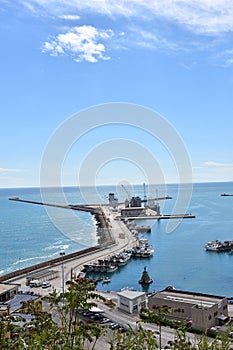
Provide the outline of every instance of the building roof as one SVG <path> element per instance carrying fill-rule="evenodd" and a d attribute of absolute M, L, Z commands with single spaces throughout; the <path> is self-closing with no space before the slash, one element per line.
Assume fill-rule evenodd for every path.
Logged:
<path fill-rule="evenodd" d="M 143 207 L 129 207 L 127 208 L 123 208 L 120 210 L 125 211 L 129 211 L 134 210 L 132 211 L 139 210 L 144 210 L 147 208 Z"/>
<path fill-rule="evenodd" d="M 20 294 L 16 294 L 13 299 L 8 300 L 4 305 L 9 305 L 10 307 L 11 312 L 13 312 L 22 308 L 22 302 L 26 302 L 30 300 L 35 300 L 39 298 L 39 296 L 38 295 Z"/>
<path fill-rule="evenodd" d="M 165 300 L 175 301 L 180 302 L 187 303 L 200 306 L 201 307 L 211 307 L 216 304 L 219 304 L 221 300 L 225 299 L 225 297 L 219 296 L 210 295 L 206 294 L 191 292 L 175 290 L 164 290 L 162 291 L 157 293 L 152 296 L 162 298 Z"/>
<path fill-rule="evenodd" d="M 145 296 L 146 293 L 144 292 L 133 291 L 131 290 L 126 289 L 126 290 L 121 291 L 116 294 L 119 296 L 121 296 L 131 300 L 144 296 Z"/>
<path fill-rule="evenodd" d="M 18 284 L 12 284 L 0 283 L 0 295 L 1 295 L 9 291 L 16 289 L 18 289 L 20 285 Z"/>

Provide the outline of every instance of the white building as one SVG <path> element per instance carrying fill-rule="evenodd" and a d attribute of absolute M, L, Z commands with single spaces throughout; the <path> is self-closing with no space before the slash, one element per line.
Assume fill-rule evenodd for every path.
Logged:
<path fill-rule="evenodd" d="M 118 304 L 117 302 L 117 304 L 119 309 L 120 309 L 131 314 L 140 312 L 141 308 L 146 308 L 147 304 L 146 292 L 141 292 L 128 290 L 124 290 L 122 291 L 117 293 Z"/>

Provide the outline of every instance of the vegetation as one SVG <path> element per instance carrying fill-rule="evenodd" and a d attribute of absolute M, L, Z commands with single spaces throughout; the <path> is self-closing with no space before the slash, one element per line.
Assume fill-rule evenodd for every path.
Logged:
<path fill-rule="evenodd" d="M 68 291 L 63 294 L 58 295 L 55 290 L 42 300 L 33 301 L 22 304 L 22 312 L 31 315 L 31 322 L 22 322 L 20 327 L 14 317 L 8 316 L 0 318 L 0 350 L 92 350 L 97 349 L 98 340 L 106 333 L 108 327 L 104 327 L 94 322 L 84 322 L 80 316 L 82 310 L 87 310 L 96 305 L 95 300 L 100 297 L 95 291 L 95 285 L 88 280 L 84 279 L 70 283 Z M 159 326 L 159 332 L 152 332 L 142 327 L 141 322 L 137 323 L 137 329 L 130 328 L 124 332 L 120 329 L 108 334 L 108 339 L 109 350 L 148 350 L 161 349 L 162 339 L 162 326 L 165 316 L 170 311 L 164 309 L 152 315 L 147 314 L 147 322 L 157 323 Z M 220 339 L 216 338 L 210 342 L 206 336 L 202 336 L 193 341 L 188 337 L 186 329 L 183 325 L 179 327 L 176 332 L 175 340 L 169 342 L 165 348 L 173 350 L 230 350 L 231 341 L 227 334 Z"/>

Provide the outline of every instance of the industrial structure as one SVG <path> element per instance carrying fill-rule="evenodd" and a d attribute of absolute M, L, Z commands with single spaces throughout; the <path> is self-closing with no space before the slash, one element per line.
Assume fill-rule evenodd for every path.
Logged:
<path fill-rule="evenodd" d="M 174 319 L 178 321 L 183 321 L 192 325 L 192 328 L 200 330 L 206 330 L 216 326 L 221 326 L 229 320 L 227 298 L 222 296 L 218 296 L 177 290 L 170 288 L 165 289 L 165 290 L 155 293 L 148 297 L 148 309 L 158 313 L 162 308 L 166 308 L 170 310 L 166 317 Z"/>

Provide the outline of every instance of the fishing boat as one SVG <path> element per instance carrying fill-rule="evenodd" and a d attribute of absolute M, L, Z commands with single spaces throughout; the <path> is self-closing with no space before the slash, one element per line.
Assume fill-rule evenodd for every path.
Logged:
<path fill-rule="evenodd" d="M 208 251 L 224 252 L 228 251 L 232 251 L 233 249 L 233 241 L 226 241 L 222 242 L 218 240 L 214 240 L 206 243 L 205 248 Z"/>
<path fill-rule="evenodd" d="M 106 284 L 111 282 L 111 279 L 108 277 L 107 277 L 103 280 L 102 284 Z"/>

